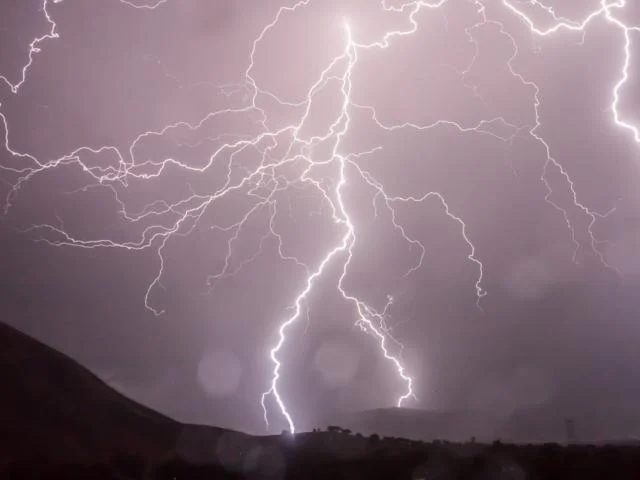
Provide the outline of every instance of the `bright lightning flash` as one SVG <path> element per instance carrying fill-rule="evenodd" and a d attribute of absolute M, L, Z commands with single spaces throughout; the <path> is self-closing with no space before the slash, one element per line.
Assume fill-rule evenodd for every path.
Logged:
<path fill-rule="evenodd" d="M 388 30 L 378 41 L 363 44 L 355 38 L 348 22 L 344 22 L 344 49 L 332 59 L 309 89 L 301 102 L 291 103 L 260 87 L 253 75 L 257 47 L 284 16 L 311 5 L 312 0 L 300 0 L 293 5 L 281 7 L 253 42 L 248 65 L 240 84 L 222 89 L 226 96 L 243 91 L 247 100 L 243 106 L 211 112 L 197 123 L 177 122 L 156 131 L 147 131 L 137 135 L 125 153 L 113 146 L 82 146 L 57 159 L 45 161 L 11 148 L 9 121 L 0 110 L 0 116 L 5 131 L 4 146 L 12 158 L 24 162 L 18 167 L 0 164 L 1 169 L 16 176 L 4 205 L 9 210 L 23 185 L 37 175 L 51 169 L 72 165 L 79 166 L 90 180 L 84 188 L 106 188 L 112 193 L 123 219 L 133 225 L 144 226 L 138 240 L 123 242 L 107 238 L 78 238 L 65 230 L 63 223 L 34 225 L 28 230 L 39 232 L 41 240 L 55 246 L 71 246 L 83 248 L 119 248 L 129 250 L 153 249 L 159 258 L 159 269 L 146 291 L 145 306 L 158 315 L 164 312 L 153 307 L 150 297 L 153 289 L 161 285 L 165 262 L 164 250 L 169 238 L 189 235 L 200 223 L 205 213 L 231 194 L 243 193 L 255 202 L 235 224 L 214 226 L 210 228 L 228 236 L 227 253 L 223 268 L 209 277 L 211 288 L 225 278 L 233 275 L 259 255 L 267 238 L 276 239 L 280 258 L 301 268 L 307 275 L 304 286 L 295 296 L 291 315 L 279 325 L 277 343 L 268 351 L 274 374 L 261 400 L 268 428 L 268 399 L 274 399 L 291 432 L 295 433 L 295 422 L 279 390 L 283 362 L 281 358 L 288 331 L 303 315 L 309 295 L 331 263 L 339 263 L 341 272 L 336 286 L 343 299 L 353 307 L 357 326 L 374 338 L 383 356 L 396 371 L 405 388 L 397 396 L 398 407 L 413 396 L 413 381 L 401 359 L 403 344 L 393 337 L 385 319 L 393 300 L 390 295 L 384 308 L 379 311 L 346 289 L 345 283 L 359 238 L 344 196 L 354 175 L 373 188 L 376 213 L 379 198 L 391 217 L 392 226 L 411 247 L 420 251 L 415 264 L 405 275 L 411 274 L 422 267 L 426 250 L 422 243 L 408 235 L 396 216 L 395 205 L 435 200 L 441 204 L 446 215 L 460 226 L 462 235 L 469 248 L 468 259 L 476 265 L 479 273 L 475 285 L 478 307 L 485 292 L 482 287 L 483 267 L 463 220 L 452 212 L 444 197 L 439 192 L 427 192 L 419 196 L 392 196 L 387 194 L 382 183 L 358 162 L 361 157 L 374 154 L 383 147 L 347 155 L 342 152 L 342 140 L 350 131 L 353 110 L 367 112 L 377 127 L 385 131 L 407 129 L 423 131 L 445 126 L 454 127 L 462 134 L 483 134 L 508 142 L 523 131 L 545 148 L 546 158 L 541 178 L 548 191 L 545 200 L 562 214 L 571 233 L 576 253 L 580 246 L 567 210 L 550 199 L 553 192 L 547 176 L 552 168 L 560 172 L 572 196 L 573 204 L 591 220 L 588 227 L 592 251 L 608 266 L 592 229 L 597 220 L 612 212 L 596 213 L 580 203 L 572 180 L 562 165 L 552 157 L 548 143 L 536 133 L 540 126 L 540 88 L 512 66 L 519 53 L 517 42 L 501 22 L 491 19 L 486 4 L 491 3 L 510 12 L 521 20 L 535 36 L 548 36 L 562 30 L 575 31 L 585 35 L 590 24 L 601 17 L 623 34 L 624 60 L 617 83 L 613 86 L 611 107 L 616 125 L 632 134 L 635 142 L 640 143 L 640 129 L 623 119 L 619 111 L 622 91 L 629 77 L 633 33 L 640 31 L 638 27 L 626 25 L 616 14 L 625 7 L 625 0 L 601 0 L 599 6 L 579 22 L 559 17 L 553 8 L 538 1 L 516 2 L 509 0 L 456 0 L 476 5 L 479 21 L 465 31 L 477 53 L 466 70 L 460 72 L 462 80 L 476 61 L 479 46 L 473 33 L 483 25 L 494 24 L 510 39 L 514 52 L 506 64 L 511 74 L 534 91 L 535 124 L 527 126 L 511 125 L 501 117 L 489 118 L 475 125 L 465 125 L 445 119 L 426 125 L 410 123 L 385 124 L 379 120 L 375 108 L 352 102 L 352 74 L 357 67 L 359 57 L 372 50 L 392 48 L 394 38 L 413 34 L 419 29 L 418 14 L 423 11 L 439 9 L 452 0 L 408 0 L 402 5 L 391 6 L 382 0 L 383 11 L 406 15 L 406 29 Z M 287 252 L 286 240 L 276 227 L 277 197 L 288 189 L 313 188 L 330 211 L 332 220 L 343 232 L 339 241 L 325 253 L 317 266 L 309 266 Z M 260 133 L 247 135 L 227 134 L 209 140 L 222 142 L 203 166 L 195 167 L 174 158 L 138 161 L 136 151 L 142 142 L 183 130 L 195 132 L 214 119 L 241 114 L 257 115 Z M 200 174 L 225 161 L 227 176 L 222 186 L 213 192 L 195 193 L 173 203 L 157 200 L 134 212 L 129 209 L 121 194 L 133 180 L 150 180 L 163 176 L 170 167 Z M 318 94 L 334 82 L 340 83 L 340 109 L 324 135 L 305 138 L 302 133 Z M 268 229 L 260 239 L 258 251 L 235 268 L 230 267 L 235 244 L 251 218 L 262 213 L 268 216 Z M 27 80 L 29 70 L 45 41 L 59 38 L 55 22 L 49 11 L 50 1 L 44 0 L 41 8 L 51 29 L 29 43 L 28 58 L 16 82 L 0 75 L 0 85 L 5 83 L 15 95 Z M 275 130 L 271 129 L 269 114 L 259 105 L 262 98 L 276 101 L 280 106 L 301 109 L 299 120 Z M 554 22 L 551 27 L 542 30 L 523 10 L 524 3 L 545 13 Z M 317 179 L 313 170 L 320 166 L 335 167 L 338 173 L 331 185 Z M 110 166 L 93 166 L 83 159 L 90 154 L 110 155 L 116 161 Z M 145 3 L 117 0 L 133 8 L 152 11 L 165 5 L 168 0 Z M 260 154 L 260 163 L 250 169 L 235 160 L 251 150 Z M 501 137 L 488 128 L 494 123 L 502 123 L 516 132 L 512 137 Z M 318 145 L 331 145 L 330 155 L 319 158 L 313 153 Z M 293 165 L 303 167 L 293 179 L 288 172 Z M 238 169 L 244 173 L 236 179 Z"/>

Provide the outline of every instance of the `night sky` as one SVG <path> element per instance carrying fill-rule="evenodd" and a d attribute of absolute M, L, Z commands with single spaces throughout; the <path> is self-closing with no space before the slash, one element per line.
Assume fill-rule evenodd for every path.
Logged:
<path fill-rule="evenodd" d="M 120 391 L 176 419 L 265 433 L 261 395 L 270 389 L 274 365 L 269 357 L 282 322 L 293 319 L 277 357 L 282 363 L 277 391 L 299 427 L 339 412 L 393 406 L 408 389 L 392 361 L 384 358 L 379 341 L 405 367 L 415 394 L 401 403 L 408 408 L 516 410 L 537 407 L 566 411 L 634 408 L 640 400 L 640 322 L 640 189 L 637 68 L 640 31 L 625 28 L 640 24 L 640 4 L 611 0 L 524 2 L 513 0 L 386 1 L 360 0 L 167 0 L 158 4 L 108 0 L 37 1 L 1 0 L 0 13 L 0 198 L 3 209 L 0 225 L 0 318 L 71 356 Z M 272 394 L 265 400 L 272 433 L 288 427 Z M 543 36 L 532 32 L 526 17 L 540 33 L 561 23 L 571 26 Z M 575 29 L 593 13 L 583 32 Z"/>

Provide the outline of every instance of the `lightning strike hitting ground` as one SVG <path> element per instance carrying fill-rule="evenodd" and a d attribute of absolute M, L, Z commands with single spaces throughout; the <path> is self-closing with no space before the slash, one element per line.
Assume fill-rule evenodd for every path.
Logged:
<path fill-rule="evenodd" d="M 588 227 L 592 250 L 609 269 L 593 227 L 597 221 L 615 210 L 598 214 L 579 201 L 574 183 L 566 169 L 553 157 L 548 143 L 537 133 L 540 128 L 540 88 L 513 67 L 513 62 L 519 55 L 518 44 L 502 23 L 489 17 L 487 4 L 504 8 L 527 26 L 532 34 L 543 37 L 564 30 L 586 35 L 591 24 L 598 19 L 604 19 L 622 34 L 624 61 L 617 81 L 611 90 L 613 120 L 620 129 L 627 131 L 640 143 L 640 128 L 623 119 L 619 109 L 624 88 L 628 81 L 634 33 L 640 32 L 640 28 L 626 25 L 617 15 L 626 5 L 625 0 L 604 0 L 583 19 L 575 21 L 558 16 L 552 7 L 536 0 L 517 2 L 506 0 L 459 0 L 477 6 L 478 22 L 464 31 L 477 50 L 468 67 L 459 73 L 463 85 L 479 97 L 477 88 L 466 84 L 466 78 L 477 59 L 479 45 L 474 34 L 483 25 L 495 25 L 511 42 L 513 52 L 506 65 L 511 75 L 534 91 L 532 107 L 536 123 L 526 126 L 512 125 L 499 115 L 469 126 L 443 119 L 425 126 L 409 122 L 389 125 L 380 121 L 374 107 L 352 102 L 352 74 L 358 66 L 358 59 L 372 50 L 393 48 L 393 39 L 414 34 L 419 29 L 418 14 L 424 10 L 436 10 L 456 0 L 410 1 L 392 7 L 384 0 L 380 4 L 386 12 L 406 15 L 407 28 L 386 31 L 377 42 L 363 43 L 354 37 L 348 22 L 344 22 L 344 49 L 324 69 L 300 102 L 288 102 L 260 86 L 254 77 L 257 50 L 262 41 L 283 17 L 310 5 L 313 0 L 301 0 L 291 5 L 282 6 L 253 42 L 245 75 L 239 84 L 219 87 L 227 98 L 243 91 L 248 100 L 243 106 L 211 112 L 196 123 L 176 122 L 159 130 L 140 133 L 124 153 L 114 146 L 82 146 L 59 158 L 45 161 L 12 148 L 9 120 L 0 110 L 4 136 L 4 146 L 11 158 L 0 169 L 14 176 L 4 207 L 6 214 L 16 200 L 23 185 L 41 173 L 66 166 L 78 166 L 89 180 L 83 191 L 99 187 L 110 191 L 123 219 L 142 228 L 139 238 L 124 242 L 106 238 L 79 238 L 68 232 L 60 219 L 58 225 L 40 224 L 27 229 L 49 245 L 88 248 L 119 248 L 133 251 L 151 249 L 157 254 L 159 267 L 146 292 L 144 305 L 158 316 L 164 311 L 153 306 L 152 295 L 156 287 L 162 287 L 167 240 L 176 236 L 187 236 L 199 227 L 205 213 L 231 194 L 242 193 L 255 202 L 238 221 L 230 225 L 214 225 L 207 227 L 227 237 L 225 261 L 220 270 L 210 275 L 208 282 L 211 289 L 226 278 L 235 275 L 263 252 L 263 244 L 270 238 L 275 240 L 280 259 L 294 264 L 307 275 L 303 288 L 295 294 L 290 316 L 280 323 L 276 344 L 268 351 L 273 373 L 268 389 L 260 398 L 268 428 L 268 399 L 273 399 L 293 434 L 296 428 L 294 420 L 279 390 L 283 363 L 282 352 L 291 326 L 309 310 L 306 300 L 331 263 L 339 264 L 340 274 L 336 286 L 343 299 L 353 307 L 356 325 L 375 340 L 383 356 L 395 370 L 404 387 L 397 399 L 398 407 L 413 396 L 413 381 L 402 361 L 403 344 L 392 336 L 386 317 L 393 299 L 390 295 L 381 312 L 348 291 L 345 282 L 360 238 L 344 197 L 354 175 L 374 190 L 373 209 L 377 217 L 379 201 L 390 215 L 392 229 L 399 233 L 410 248 L 418 248 L 417 260 L 405 277 L 422 268 L 426 250 L 422 243 L 409 235 L 396 216 L 396 205 L 436 200 L 442 205 L 445 214 L 460 226 L 462 236 L 469 248 L 468 260 L 479 268 L 475 288 L 478 305 L 486 293 L 482 287 L 483 267 L 463 220 L 451 211 L 445 198 L 435 191 L 413 196 L 391 196 L 386 193 L 383 182 L 363 167 L 359 160 L 380 151 L 383 147 L 346 155 L 342 149 L 342 140 L 350 131 L 353 111 L 367 112 L 380 131 L 413 130 L 419 132 L 446 126 L 455 128 L 461 134 L 483 134 L 508 143 L 525 132 L 543 147 L 546 157 L 540 179 L 548 190 L 545 200 L 564 217 L 574 245 L 574 262 L 581 246 L 567 209 L 552 200 L 553 190 L 548 176 L 553 169 L 561 174 L 575 207 L 590 219 Z M 331 212 L 331 220 L 343 231 L 340 240 L 324 253 L 318 266 L 308 265 L 287 252 L 287 239 L 277 228 L 278 196 L 299 188 L 312 188 Z M 212 120 L 235 115 L 255 115 L 260 133 L 224 134 L 210 140 L 220 143 L 202 166 L 196 167 L 174 158 L 138 161 L 136 152 L 144 141 L 180 131 L 196 132 Z M 211 192 L 195 192 L 173 203 L 157 200 L 135 211 L 128 208 L 122 194 L 133 180 L 142 181 L 161 177 L 171 167 L 202 174 L 222 163 L 228 172 L 222 186 Z M 305 139 L 301 133 L 319 93 L 335 82 L 339 83 L 341 103 L 332 123 L 326 125 L 325 134 Z M 58 38 L 57 26 L 49 10 L 50 1 L 44 0 L 41 8 L 50 30 L 30 41 L 26 62 L 14 81 L 9 74 L 0 77 L 0 85 L 6 85 L 14 95 L 28 79 L 28 73 L 46 41 Z M 232 263 L 235 247 L 251 218 L 266 214 L 268 227 L 259 239 L 257 251 L 234 267 Z M 258 105 L 266 97 L 282 106 L 303 109 L 298 120 L 275 130 L 269 128 L 270 119 L 266 110 Z M 524 6 L 544 12 L 554 23 L 543 30 L 525 13 Z M 338 173 L 332 185 L 314 177 L 314 169 L 320 166 L 334 166 Z M 251 169 L 239 164 L 235 159 L 245 152 L 254 152 L 260 155 L 260 163 Z M 91 165 L 82 158 L 90 153 L 111 156 L 113 162 L 104 166 Z M 170 0 L 145 3 L 117 0 L 135 9 L 155 10 Z M 332 147 L 327 158 L 315 158 L 314 148 L 328 142 Z M 489 129 L 495 123 L 509 128 L 511 135 L 501 136 Z M 294 179 L 288 178 L 285 169 L 294 166 L 304 167 Z M 273 153 L 283 146 L 289 146 L 275 158 Z M 237 179 L 238 169 L 244 173 Z"/>

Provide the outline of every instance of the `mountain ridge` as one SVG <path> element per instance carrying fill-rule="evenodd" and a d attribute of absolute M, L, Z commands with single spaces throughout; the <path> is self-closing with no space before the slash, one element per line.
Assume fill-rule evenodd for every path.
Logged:
<path fill-rule="evenodd" d="M 0 400 L 0 417 L 3 433 L 0 437 L 0 450 L 6 459 L 33 457 L 43 459 L 51 458 L 73 462 L 101 462 L 117 451 L 128 451 L 151 457 L 162 456 L 173 450 L 181 424 L 117 392 L 86 368 L 71 358 L 5 323 L 0 322 L 0 374 L 4 383 Z"/>

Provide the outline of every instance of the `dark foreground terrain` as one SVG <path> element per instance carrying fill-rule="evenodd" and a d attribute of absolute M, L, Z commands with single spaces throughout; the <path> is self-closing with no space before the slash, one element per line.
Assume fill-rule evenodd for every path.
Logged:
<path fill-rule="evenodd" d="M 257 437 L 217 428 L 182 424 L 144 407 L 119 394 L 73 360 L 6 325 L 0 323 L 0 373 L 3 382 L 0 398 L 0 479 L 154 479 L 181 480 L 214 479 L 441 479 L 514 479 L 640 479 L 640 447 L 625 445 L 588 446 L 528 445 L 434 442 L 427 443 L 396 438 L 380 438 L 376 435 L 364 436 L 334 427 L 326 431 L 266 437 Z"/>
<path fill-rule="evenodd" d="M 491 445 L 435 443 L 407 445 L 403 440 L 345 439 L 326 433 L 316 433 L 280 441 L 258 442 L 250 450 L 222 455 L 206 464 L 193 463 L 175 456 L 158 463 L 139 457 L 116 453 L 109 462 L 92 465 L 66 464 L 41 461 L 5 464 L 0 476 L 7 479 L 164 479 L 168 480 L 227 479 L 398 479 L 481 479 L 485 480 L 564 479 L 640 479 L 640 450 L 636 447 L 593 447 L 585 446 L 563 447 L 553 444 L 538 446 Z M 333 445 L 352 445 L 342 450 L 333 450 Z"/>

